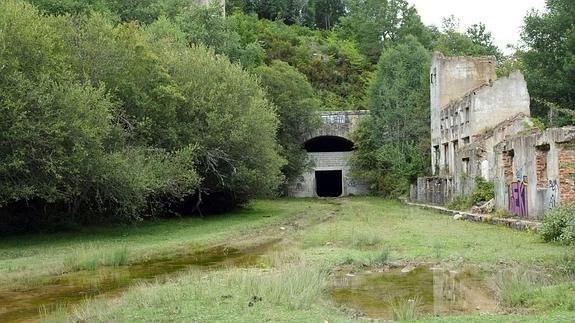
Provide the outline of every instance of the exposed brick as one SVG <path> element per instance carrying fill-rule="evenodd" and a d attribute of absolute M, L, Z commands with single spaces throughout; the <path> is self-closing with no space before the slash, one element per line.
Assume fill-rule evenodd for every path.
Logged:
<path fill-rule="evenodd" d="M 575 151 L 573 150 L 564 149 L 559 153 L 560 169 L 560 182 L 561 200 L 564 202 L 575 202 L 575 182 L 574 178 L 575 172 Z"/>

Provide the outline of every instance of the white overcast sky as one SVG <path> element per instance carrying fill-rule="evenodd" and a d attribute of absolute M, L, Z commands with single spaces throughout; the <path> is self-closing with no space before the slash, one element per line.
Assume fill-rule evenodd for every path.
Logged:
<path fill-rule="evenodd" d="M 533 8 L 537 10 L 543 10 L 545 7 L 545 0 L 432 0 L 408 0 L 408 2 L 414 5 L 417 9 L 419 14 L 426 25 L 435 25 L 441 28 L 442 18 L 452 15 L 459 19 L 462 31 L 466 29 L 469 25 L 480 22 L 484 23 L 488 31 L 492 32 L 496 45 L 506 52 L 510 52 L 506 48 L 507 44 L 517 45 L 520 39 L 520 29 L 523 24 L 523 17 Z"/>

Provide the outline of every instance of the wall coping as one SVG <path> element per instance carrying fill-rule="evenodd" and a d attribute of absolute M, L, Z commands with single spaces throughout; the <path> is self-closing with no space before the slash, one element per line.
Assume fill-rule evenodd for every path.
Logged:
<path fill-rule="evenodd" d="M 451 210 L 447 208 L 439 206 L 409 202 L 406 198 L 400 199 L 406 205 L 433 210 L 453 216 L 460 216 L 460 219 L 475 222 L 480 222 L 489 224 L 506 226 L 513 229 L 538 233 L 541 223 L 539 222 L 529 221 L 516 219 L 498 218 L 487 215 L 478 214 L 466 212 Z"/>

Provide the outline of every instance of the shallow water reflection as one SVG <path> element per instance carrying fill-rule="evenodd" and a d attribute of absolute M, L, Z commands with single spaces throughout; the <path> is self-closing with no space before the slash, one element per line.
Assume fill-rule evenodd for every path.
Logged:
<path fill-rule="evenodd" d="M 481 274 L 470 270 L 459 272 L 425 266 L 420 266 L 408 272 L 402 272 L 400 268 L 378 273 L 364 272 L 356 275 L 342 274 L 334 279 L 331 295 L 335 301 L 345 306 L 359 311 L 372 318 L 393 319 L 392 310 L 404 302 L 415 302 L 417 310 L 420 313 L 443 316 L 470 313 L 491 313 L 496 311 L 497 305 L 495 294 Z"/>
<path fill-rule="evenodd" d="M 80 302 L 85 299 L 104 294 L 108 296 L 114 295 L 139 282 L 166 278 L 173 274 L 192 268 L 204 269 L 215 269 L 224 267 L 248 267 L 260 265 L 260 256 L 266 253 L 282 240 L 274 239 L 255 245 L 239 249 L 222 245 L 189 254 L 177 255 L 170 258 L 160 258 L 120 267 L 102 267 L 92 271 L 86 270 L 61 275 L 44 284 L 23 289 L 9 290 L 0 290 L 0 322 L 11 322 L 34 321 L 39 319 L 41 310 L 51 311 L 59 307 Z"/>

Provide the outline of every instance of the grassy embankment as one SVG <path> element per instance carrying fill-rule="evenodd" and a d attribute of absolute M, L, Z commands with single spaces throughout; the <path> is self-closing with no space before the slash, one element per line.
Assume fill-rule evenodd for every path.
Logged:
<path fill-rule="evenodd" d="M 497 315 L 438 318 L 419 316 L 423 321 L 483 321 L 510 322 L 571 321 L 575 319 L 575 286 L 570 275 L 574 268 L 571 248 L 542 243 L 537 235 L 478 223 L 455 221 L 446 216 L 375 198 L 356 198 L 331 201 L 296 200 L 256 201 L 251 210 L 234 215 L 204 220 L 187 219 L 146 224 L 142 226 L 55 237 L 8 239 L 0 242 L 0 272 L 17 277 L 19 272 L 32 273 L 37 277 L 66 268 L 67 255 L 74 250 L 84 250 L 88 244 L 96 255 L 100 249 L 120 248 L 127 250 L 128 263 L 167 253 L 174 255 L 182 251 L 228 240 L 231 245 L 281 237 L 282 241 L 279 247 L 261 257 L 260 265 L 250 268 L 231 268 L 209 271 L 188 271 L 166 281 L 136 285 L 119 298 L 91 300 L 50 317 L 57 320 L 122 321 L 134 320 L 231 321 L 353 321 L 354 313 L 338 309 L 326 293 L 330 272 L 339 266 L 351 266 L 359 270 L 366 267 L 376 268 L 387 262 L 409 263 L 430 262 L 451 268 L 473 265 L 492 276 L 498 295 L 500 311 Z M 33 269 L 44 265 L 48 267 L 39 274 Z"/>

